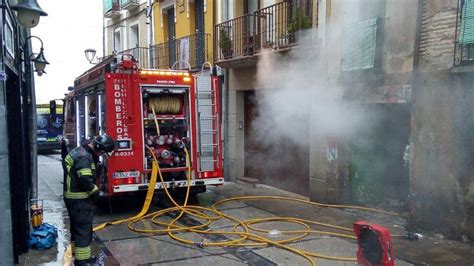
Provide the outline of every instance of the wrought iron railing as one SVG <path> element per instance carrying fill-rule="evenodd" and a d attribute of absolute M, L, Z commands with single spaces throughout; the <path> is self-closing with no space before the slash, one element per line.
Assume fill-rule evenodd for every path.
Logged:
<path fill-rule="evenodd" d="M 139 68 L 143 69 L 144 68 L 150 68 L 149 59 L 149 48 L 143 47 L 136 47 L 130 49 L 124 50 L 117 53 L 117 57 L 120 62 L 123 59 L 130 59 L 133 57 L 134 60 L 138 62 Z"/>
<path fill-rule="evenodd" d="M 279 49 L 298 42 L 299 32 L 301 30 L 312 28 L 312 11 L 308 6 L 312 1 L 291 0 L 282 2 L 266 7 L 255 12 L 256 22 L 256 31 L 258 35 L 255 42 L 257 50 L 268 48 Z"/>
<path fill-rule="evenodd" d="M 300 30 L 307 29 L 312 27 L 312 0 L 285 0 L 285 1 L 260 9 L 253 13 L 232 19 L 216 25 L 214 34 L 215 46 L 216 48 L 214 58 L 218 61 L 233 59 L 252 55 L 258 53 L 267 48 L 276 49 L 284 48 L 297 43 Z"/>
<path fill-rule="evenodd" d="M 474 22 L 474 3 L 470 1 L 459 0 L 457 8 L 456 27 L 455 36 L 454 59 L 453 66 L 463 66 L 474 65 L 474 26 L 472 25 Z"/>
<path fill-rule="evenodd" d="M 474 44 L 462 44 L 456 43 L 455 47 L 454 60 L 454 66 L 463 66 L 474 65 Z"/>
<path fill-rule="evenodd" d="M 214 56 L 217 61 L 230 59 L 234 58 L 238 58 L 243 56 L 252 55 L 254 51 L 254 14 L 248 14 L 219 24 L 215 26 L 214 38 L 217 49 Z"/>
<path fill-rule="evenodd" d="M 210 39 L 212 35 L 208 34 L 203 34 L 198 33 L 187 36 L 167 42 L 155 45 L 150 47 L 150 68 L 170 68 L 177 61 L 188 61 L 192 69 L 196 69 L 200 68 L 204 62 L 212 62 L 211 47 Z M 185 64 L 178 64 L 178 68 L 186 68 Z"/>

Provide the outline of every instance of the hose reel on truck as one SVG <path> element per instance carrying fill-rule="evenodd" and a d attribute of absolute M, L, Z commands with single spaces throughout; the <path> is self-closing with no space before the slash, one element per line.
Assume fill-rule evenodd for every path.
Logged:
<path fill-rule="evenodd" d="M 70 143 L 78 145 L 91 134 L 104 133 L 117 140 L 117 151 L 109 158 L 103 160 L 106 171 L 99 185 L 102 196 L 109 197 L 125 193 L 142 191 L 148 188 L 152 170 L 152 156 L 146 146 L 152 147 L 162 170 L 166 183 L 156 185 L 157 190 L 166 186 L 186 188 L 187 183 L 185 149 L 189 151 L 191 170 L 191 187 L 223 184 L 222 165 L 221 153 L 214 153 L 214 162 L 212 171 L 198 167 L 201 147 L 197 145 L 201 142 L 198 130 L 203 127 L 197 124 L 198 103 L 196 86 L 198 78 L 188 70 L 164 69 L 138 69 L 137 63 L 126 58 L 117 63 L 115 58 L 109 58 L 93 67 L 75 80 L 75 86 L 65 99 L 71 110 L 69 119 L 71 126 L 64 130 Z M 211 144 L 220 149 L 219 136 L 215 135 Z M 212 126 L 221 128 L 217 120 Z M 217 87 L 207 89 L 218 91 Z M 217 86 L 219 83 L 214 83 L 209 86 Z M 216 134 L 220 134 L 220 130 Z"/>

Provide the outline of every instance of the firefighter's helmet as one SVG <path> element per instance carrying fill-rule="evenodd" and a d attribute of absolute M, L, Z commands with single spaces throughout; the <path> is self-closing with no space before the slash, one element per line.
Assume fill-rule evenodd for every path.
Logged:
<path fill-rule="evenodd" d="M 112 152 L 115 148 L 115 144 L 114 140 L 110 137 L 106 135 L 98 135 L 93 141 L 94 150 L 97 152 L 103 151 L 104 152 L 108 154 Z"/>

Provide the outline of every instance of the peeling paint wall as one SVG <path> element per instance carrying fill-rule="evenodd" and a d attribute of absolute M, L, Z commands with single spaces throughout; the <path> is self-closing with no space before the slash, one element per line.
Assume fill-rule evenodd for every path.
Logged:
<path fill-rule="evenodd" d="M 453 77 L 448 73 L 437 72 L 436 78 L 430 74 L 420 75 L 419 82 L 416 86 L 413 104 L 412 125 L 412 153 L 411 172 L 410 177 L 414 203 L 413 216 L 411 222 L 414 226 L 439 230 L 444 233 L 452 235 L 459 232 L 465 219 L 462 211 L 461 188 L 458 181 L 459 177 L 455 168 L 456 152 L 454 133 L 454 107 L 456 99 L 452 89 Z"/>
<path fill-rule="evenodd" d="M 467 233 L 474 240 L 474 116 L 474 89 L 473 69 L 458 71 L 453 67 L 453 54 L 455 39 L 457 0 L 423 0 L 423 9 L 420 42 L 420 63 L 419 72 L 413 95 L 413 107 L 411 131 L 412 145 L 412 154 L 410 176 L 413 208 L 410 212 L 409 222 L 411 226 L 434 230 L 455 238 Z"/>
<path fill-rule="evenodd" d="M 386 0 L 382 1 L 370 0 L 345 1 L 341 0 L 318 1 L 319 12 L 318 31 L 324 34 L 319 36 L 320 42 L 326 44 L 325 50 L 328 81 L 327 87 L 338 91 L 343 103 L 347 105 L 384 104 L 410 104 L 412 75 L 416 34 L 416 22 L 418 6 L 416 1 L 408 0 Z M 350 193 L 351 187 L 350 180 L 349 149 L 344 141 L 346 132 L 332 132 L 342 139 L 337 145 L 338 155 L 337 160 L 328 160 L 326 155 L 329 144 L 325 137 L 326 132 L 317 132 L 312 128 L 312 133 L 310 153 L 310 196 L 311 200 L 337 203 L 347 201 L 351 197 Z M 342 43 L 341 38 L 342 27 L 347 24 L 370 19 L 378 17 L 378 24 L 375 68 L 366 70 L 347 72 L 341 72 Z M 374 105 L 376 111 L 385 114 L 388 119 L 399 119 L 389 112 L 382 112 L 383 107 L 379 109 Z M 409 128 L 409 112 L 405 112 L 403 121 L 407 122 L 404 128 Z M 350 125 L 352 118 L 340 117 Z M 406 143 L 399 145 L 403 151 Z M 406 142 L 408 143 L 408 133 L 406 133 Z M 408 184 L 404 184 L 406 192 Z"/>

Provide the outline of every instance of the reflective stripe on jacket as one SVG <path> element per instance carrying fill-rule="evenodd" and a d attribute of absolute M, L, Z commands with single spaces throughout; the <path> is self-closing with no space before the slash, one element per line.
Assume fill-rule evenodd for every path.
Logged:
<path fill-rule="evenodd" d="M 97 189 L 95 185 L 96 173 L 96 161 L 92 150 L 89 146 L 83 145 L 75 148 L 63 159 L 63 168 L 66 173 L 63 187 L 64 191 L 64 197 L 70 199 L 85 199 L 89 197 L 89 195 Z"/>

